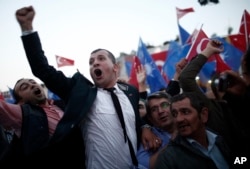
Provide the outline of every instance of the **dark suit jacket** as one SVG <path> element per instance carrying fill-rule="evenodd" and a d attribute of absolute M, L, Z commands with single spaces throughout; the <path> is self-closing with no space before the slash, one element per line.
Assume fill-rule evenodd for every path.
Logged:
<path fill-rule="evenodd" d="M 20 138 L 14 135 L 13 139 L 9 145 L 8 150 L 5 155 L 3 159 L 0 159 L 0 169 L 9 168 L 14 168 L 18 164 L 19 167 L 28 169 L 30 168 L 34 168 L 34 164 L 36 164 L 35 168 L 49 168 L 48 167 L 62 168 L 70 164 L 71 168 L 84 168 L 84 157 L 83 140 L 80 128 L 76 126 L 62 139 L 57 141 L 51 141 L 49 134 L 48 122 L 46 114 L 40 106 L 27 104 L 24 104 L 21 106 L 22 110 L 22 130 Z"/>
<path fill-rule="evenodd" d="M 206 102 L 209 107 L 209 115 L 207 125 L 207 127 L 211 129 L 223 137 L 229 146 L 232 152 L 235 157 L 243 156 L 245 157 L 249 157 L 249 147 L 250 149 L 249 142 L 249 124 L 245 122 L 248 121 L 247 114 L 247 108 L 245 108 L 245 111 L 241 109 L 245 103 L 245 102 L 235 96 L 231 95 L 231 97 L 228 92 L 223 96 L 226 101 L 220 101 L 215 99 L 211 99 L 207 98 L 196 83 L 195 78 L 204 65 L 207 61 L 207 58 L 201 54 L 199 54 L 183 69 L 180 75 L 179 80 L 181 86 L 184 92 L 196 92 L 197 95 Z M 235 106 L 235 109 L 231 108 Z"/>
<path fill-rule="evenodd" d="M 71 131 L 74 126 L 78 125 L 81 120 L 85 117 L 87 113 L 90 109 L 96 97 L 97 93 L 97 89 L 88 79 L 78 72 L 74 74 L 72 78 L 66 77 L 61 71 L 57 71 L 54 67 L 49 65 L 47 59 L 44 54 L 40 40 L 37 31 L 31 34 L 26 36 L 22 36 L 22 39 L 27 58 L 29 62 L 32 72 L 35 76 L 42 80 L 49 89 L 63 99 L 66 104 L 65 111 L 65 115 L 58 124 L 55 132 L 50 141 L 50 145 L 64 139 Z M 130 85 L 126 84 L 117 85 L 122 89 L 129 99 L 134 109 L 135 113 L 136 121 L 136 126 L 138 139 L 138 146 L 140 141 L 140 127 L 142 124 L 139 114 L 138 106 L 139 100 L 139 94 L 138 90 L 134 87 Z"/>
<path fill-rule="evenodd" d="M 205 155 L 199 150 L 195 148 L 183 137 L 179 135 L 174 138 L 176 139 L 170 141 L 167 148 L 159 154 L 158 158 L 156 162 L 155 167 L 157 169 L 176 169 L 174 168 L 183 169 L 217 169 L 217 167 L 213 161 Z M 230 151 L 224 141 L 222 137 L 218 136 L 216 139 L 215 143 L 218 147 L 226 161 L 227 161 L 230 167 L 230 161 L 231 157 L 230 156 Z"/>

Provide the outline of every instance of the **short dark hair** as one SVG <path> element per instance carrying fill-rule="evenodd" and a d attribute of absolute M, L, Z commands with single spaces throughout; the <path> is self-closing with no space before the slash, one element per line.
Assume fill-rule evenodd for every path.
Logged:
<path fill-rule="evenodd" d="M 24 79 L 25 78 L 20 78 L 22 79 L 17 80 L 12 91 L 13 100 L 14 98 L 15 102 L 14 103 L 16 104 L 22 99 L 20 95 L 18 94 L 16 90 L 16 86 L 20 81 Z"/>
<path fill-rule="evenodd" d="M 103 50 L 107 51 L 109 55 L 108 56 L 111 60 L 113 64 L 116 64 L 116 60 L 114 54 L 113 56 L 113 52 L 112 54 L 109 50 L 101 48 L 99 48 L 94 50 L 90 53 L 93 54 L 99 51 Z"/>
<path fill-rule="evenodd" d="M 159 98 L 157 99 L 163 98 L 168 99 L 170 101 L 172 97 L 171 95 L 163 91 L 159 91 L 155 92 L 149 95 L 146 100 L 146 111 L 149 112 L 148 115 L 150 112 L 150 108 L 148 103 L 151 99 L 155 99 Z"/>
<path fill-rule="evenodd" d="M 183 100 L 186 98 L 188 98 L 190 101 L 191 106 L 195 109 L 196 109 L 198 113 L 201 113 L 202 109 L 202 108 L 207 107 L 206 103 L 202 98 L 197 95 L 197 93 L 193 92 L 184 92 L 180 94 L 178 94 L 176 95 L 171 98 L 170 110 L 172 113 L 172 103 Z"/>
<path fill-rule="evenodd" d="M 171 99 L 172 96 L 164 91 L 156 91 L 158 92 L 151 93 L 147 98 L 147 100 L 150 100 L 156 98 L 162 98 Z"/>

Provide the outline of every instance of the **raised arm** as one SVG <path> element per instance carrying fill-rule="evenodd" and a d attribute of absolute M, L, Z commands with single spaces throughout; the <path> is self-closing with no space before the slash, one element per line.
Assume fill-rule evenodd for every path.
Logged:
<path fill-rule="evenodd" d="M 32 31 L 33 30 L 33 26 L 32 23 L 35 15 L 35 11 L 33 7 L 31 6 L 27 7 L 24 7 L 16 11 L 16 18 L 21 28 L 22 32 L 28 31 Z"/>
<path fill-rule="evenodd" d="M 145 101 L 147 97 L 147 91 L 146 76 L 146 71 L 143 65 L 141 65 L 137 67 L 136 70 L 136 76 L 138 84 L 138 89 L 140 93 L 140 98 L 144 99 Z"/>
<path fill-rule="evenodd" d="M 175 66 L 175 68 L 176 72 L 175 72 L 173 80 L 170 80 L 170 81 L 166 89 L 164 90 L 168 93 L 172 96 L 173 96 L 180 93 L 179 77 L 181 72 L 183 69 L 187 64 L 187 60 L 184 58 L 182 58 Z"/>
<path fill-rule="evenodd" d="M 32 73 L 42 81 L 43 81 L 48 88 L 57 95 L 64 100 L 69 96 L 69 93 L 71 89 L 70 86 L 70 81 L 61 71 L 57 71 L 53 66 L 49 65 L 48 61 L 46 57 L 42 48 L 42 46 L 38 33 L 35 31 L 33 31 L 33 25 L 32 25 L 35 15 L 35 11 L 33 7 L 31 6 L 27 6 L 29 7 L 24 7 L 17 10 L 16 13 L 16 18 L 20 26 L 22 32 L 22 36 L 21 36 L 23 44 L 28 61 L 31 68 Z"/>
<path fill-rule="evenodd" d="M 198 92 L 203 94 L 203 93 L 199 87 L 195 79 L 198 74 L 206 62 L 207 62 L 208 58 L 215 54 L 219 53 L 223 51 L 222 44 L 220 41 L 216 40 L 210 40 L 207 45 L 205 49 L 192 60 L 188 63 L 182 71 L 179 78 L 180 85 L 183 91 L 188 92 Z"/>

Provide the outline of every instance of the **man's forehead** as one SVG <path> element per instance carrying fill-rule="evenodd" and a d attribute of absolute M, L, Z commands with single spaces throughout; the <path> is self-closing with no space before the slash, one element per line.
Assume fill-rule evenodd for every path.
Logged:
<path fill-rule="evenodd" d="M 31 83 L 29 82 L 35 83 L 37 82 L 33 79 L 24 78 L 26 79 L 22 79 L 17 82 L 16 86 L 23 85 L 21 84 L 27 83 Z"/>
<path fill-rule="evenodd" d="M 164 97 L 159 97 L 157 98 L 152 98 L 147 101 L 151 102 L 149 101 L 156 102 L 164 101 L 168 101 L 170 100 Z"/>
<path fill-rule="evenodd" d="M 35 82 L 35 80 L 33 79 L 26 78 L 21 80 L 23 82 Z"/>
<path fill-rule="evenodd" d="M 190 100 L 188 99 L 190 98 L 184 98 L 184 99 L 172 102 L 172 106 L 179 106 L 177 107 L 182 106 L 190 106 L 191 104 Z"/>
<path fill-rule="evenodd" d="M 91 57 L 102 56 L 108 56 L 108 52 L 106 50 L 102 49 L 103 50 L 100 50 L 96 52 L 91 54 Z"/>

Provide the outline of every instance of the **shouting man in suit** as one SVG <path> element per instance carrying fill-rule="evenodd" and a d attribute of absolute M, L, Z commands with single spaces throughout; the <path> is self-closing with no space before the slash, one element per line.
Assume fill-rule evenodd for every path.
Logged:
<path fill-rule="evenodd" d="M 41 43 L 37 32 L 33 30 L 32 24 L 35 14 L 33 7 L 29 6 L 20 9 L 16 11 L 16 17 L 22 31 L 22 40 L 26 54 L 28 60 L 33 74 L 44 82 L 47 87 L 66 102 L 65 116 L 70 116 L 64 126 L 64 130 L 58 131 L 59 138 L 68 133 L 73 126 L 78 125 L 81 127 L 83 135 L 85 147 L 85 156 L 86 168 L 91 169 L 107 168 L 112 169 L 118 168 L 123 169 L 133 168 L 137 166 L 137 159 L 132 158 L 141 139 L 141 137 L 145 147 L 152 148 L 159 146 L 156 141 L 157 137 L 148 129 L 142 127 L 144 123 L 140 119 L 138 108 L 139 97 L 139 93 L 137 89 L 127 84 L 117 84 L 118 72 L 118 65 L 113 54 L 109 51 L 105 49 L 98 49 L 91 52 L 89 62 L 90 74 L 94 82 L 94 85 L 85 77 L 77 71 L 71 78 L 66 77 L 61 71 L 57 71 L 54 67 L 49 65 L 46 57 L 43 52 Z M 107 88 L 115 88 L 115 93 L 120 101 L 123 114 L 124 122 L 120 121 L 117 114 L 109 91 L 105 90 Z M 121 123 L 125 123 L 124 127 L 121 127 Z M 143 128 L 142 137 L 140 133 Z"/>

